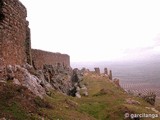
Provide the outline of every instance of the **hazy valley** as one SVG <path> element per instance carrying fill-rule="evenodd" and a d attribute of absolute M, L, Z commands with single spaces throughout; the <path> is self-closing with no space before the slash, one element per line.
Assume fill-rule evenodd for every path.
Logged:
<path fill-rule="evenodd" d="M 156 92 L 157 96 L 160 97 L 160 87 L 159 89 L 160 83 L 160 64 L 159 59 L 155 58 L 157 59 L 153 59 L 141 61 L 130 61 L 112 62 L 94 62 L 84 63 L 86 62 L 80 63 L 73 63 L 72 66 L 80 68 L 83 66 L 81 65 L 85 66 L 91 70 L 93 70 L 95 66 L 96 67 L 100 67 L 102 73 L 105 66 L 107 68 L 112 70 L 113 74 L 113 78 L 119 78 L 120 80 L 120 84 L 124 89 L 133 91 L 133 92 L 137 93 L 141 93 L 141 92 L 146 94 L 149 90 L 150 91 Z"/>

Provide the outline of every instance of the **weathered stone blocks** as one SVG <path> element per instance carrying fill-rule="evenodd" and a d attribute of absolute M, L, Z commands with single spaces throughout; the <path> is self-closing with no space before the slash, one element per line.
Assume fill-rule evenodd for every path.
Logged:
<path fill-rule="evenodd" d="M 93 68 L 95 69 L 95 73 L 99 75 L 100 75 L 100 68 L 96 67 L 97 68 Z"/>
<path fill-rule="evenodd" d="M 0 65 L 6 65 L 23 64 L 27 62 L 27 58 L 26 51 L 31 48 L 27 48 L 26 44 L 25 44 L 26 42 L 30 43 L 30 39 L 27 39 L 27 35 L 26 32 L 28 29 L 28 23 L 26 20 L 27 15 L 26 8 L 18 1 L 20 0 L 1 0 L 0 3 Z"/>
<path fill-rule="evenodd" d="M 109 79 L 112 80 L 112 70 L 110 70 L 109 73 Z"/>
<path fill-rule="evenodd" d="M 19 64 L 17 65 L 22 65 L 27 63 L 34 66 L 37 69 L 42 69 L 44 64 L 51 65 L 59 63 L 60 63 L 64 66 L 70 66 L 70 59 L 68 55 L 64 54 L 47 52 L 40 50 L 31 50 L 31 38 L 30 29 L 28 26 L 29 22 L 26 20 L 27 14 L 26 8 L 18 1 L 20 0 L 0 0 L 0 66 L 12 65 Z M 32 58 L 33 55 L 33 60 Z"/>
<path fill-rule="evenodd" d="M 32 49 L 31 54 L 32 52 L 32 58 L 33 66 L 37 69 L 41 69 L 44 67 L 42 66 L 46 64 L 49 65 L 58 65 L 60 64 L 65 67 L 69 67 L 70 65 L 70 59 L 69 55 L 66 54 L 56 53 L 49 52 L 35 49 Z"/>

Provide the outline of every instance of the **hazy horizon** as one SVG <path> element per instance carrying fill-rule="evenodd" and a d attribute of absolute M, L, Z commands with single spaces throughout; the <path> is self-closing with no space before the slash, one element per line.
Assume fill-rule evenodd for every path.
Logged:
<path fill-rule="evenodd" d="M 144 84 L 149 86 L 153 88 L 153 86 L 155 87 L 159 87 L 160 85 L 160 65 L 160 58 L 156 58 L 158 59 L 152 59 L 143 61 L 139 61 L 119 62 L 112 61 L 112 62 L 93 62 L 85 63 L 87 62 L 76 63 L 78 64 L 73 63 L 70 65 L 74 68 L 76 67 L 80 69 L 84 67 L 91 69 L 89 70 L 94 70 L 94 67 L 99 67 L 101 71 L 102 74 L 105 67 L 106 67 L 111 70 L 112 70 L 113 78 L 117 78 L 120 79 L 120 84 Z"/>
<path fill-rule="evenodd" d="M 40 49 L 49 51 L 54 52 L 58 52 L 62 53 L 69 54 L 71 58 L 71 62 L 82 62 L 89 61 L 93 62 L 98 61 L 116 61 L 144 59 L 149 59 L 150 57 L 160 55 L 160 19 L 159 15 L 160 7 L 159 8 L 160 2 L 157 0 L 133 0 L 135 1 L 121 0 L 122 1 L 116 0 L 109 1 L 103 0 L 99 1 L 95 0 L 83 0 L 79 1 L 73 0 L 46 0 L 45 2 L 41 0 L 38 1 L 34 0 L 30 1 L 26 0 L 19 0 L 27 7 L 28 15 L 29 25 L 31 29 L 31 35 L 32 47 L 36 49 Z"/>
<path fill-rule="evenodd" d="M 110 65 L 117 65 L 121 64 L 119 65 L 124 64 L 122 65 L 127 64 L 125 65 L 132 64 L 160 64 L 160 56 L 158 55 L 156 56 L 148 57 L 148 59 L 143 59 L 127 60 L 110 60 L 106 61 L 108 60 L 104 61 L 85 61 L 75 62 L 71 62 L 71 66 L 72 68 L 76 68 L 76 67 L 81 69 L 82 68 L 84 67 L 89 68 L 93 70 L 95 66 L 96 67 L 107 67 L 106 65 L 112 66 Z"/>

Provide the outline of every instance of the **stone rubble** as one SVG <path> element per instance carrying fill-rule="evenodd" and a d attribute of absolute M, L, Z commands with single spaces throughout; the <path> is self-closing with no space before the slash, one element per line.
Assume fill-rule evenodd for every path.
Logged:
<path fill-rule="evenodd" d="M 40 81 L 35 75 L 30 74 L 28 70 L 23 67 L 19 65 L 9 65 L 4 69 L 3 74 L 0 74 L 0 77 L 3 78 L 4 81 L 11 81 L 15 84 L 24 86 L 26 87 L 36 95 L 41 97 L 42 99 L 44 94 L 45 96 L 45 90 L 40 84 L 39 85 Z"/>
<path fill-rule="evenodd" d="M 83 83 L 82 85 L 83 78 L 85 71 L 84 69 L 80 70 L 76 68 L 74 70 L 73 68 L 72 80 L 72 84 L 73 86 L 71 90 L 70 91 L 69 95 L 74 96 L 78 97 L 76 98 L 81 98 L 82 95 L 87 96 L 88 96 L 88 92 L 87 88 Z"/>
<path fill-rule="evenodd" d="M 140 102 L 130 98 L 128 98 L 127 100 L 126 98 L 126 103 L 129 104 L 141 105 L 140 104 Z"/>
<path fill-rule="evenodd" d="M 48 52 L 31 48 L 31 35 L 29 26 L 29 22 L 27 20 L 27 11 L 24 5 L 18 0 L 0 0 L 0 31 L 1 29 L 0 36 L 0 82 L 6 83 L 11 81 L 17 85 L 21 85 L 26 87 L 30 90 L 36 95 L 42 97 L 47 94 L 49 95 L 50 93 L 49 91 L 53 89 L 63 93 L 67 95 L 75 96 L 79 98 L 83 95 L 84 96 L 88 96 L 88 90 L 86 85 L 82 84 L 84 74 L 89 74 L 90 70 L 83 68 L 81 70 L 77 69 L 72 70 L 70 66 L 70 56 L 66 54 Z M 96 75 L 101 76 L 100 68 L 96 67 L 95 70 Z M 105 70 L 106 75 L 112 80 L 112 74 L 108 72 L 107 67 Z"/>
<path fill-rule="evenodd" d="M 87 87 L 81 83 L 83 80 L 83 71 L 81 70 L 75 69 L 73 70 L 60 64 L 56 65 L 58 66 L 50 65 L 44 65 L 42 70 L 34 70 L 34 69 L 31 65 L 27 64 L 21 66 L 19 65 L 9 65 L 2 69 L 0 73 L 0 77 L 4 80 L 1 81 L 11 81 L 14 83 L 13 84 L 25 86 L 26 87 L 36 95 L 41 97 L 42 99 L 45 94 L 49 95 L 50 94 L 49 91 L 52 90 L 56 90 L 63 93 L 67 95 L 75 96 L 79 98 L 81 98 L 81 95 L 88 96 L 88 94 Z"/>

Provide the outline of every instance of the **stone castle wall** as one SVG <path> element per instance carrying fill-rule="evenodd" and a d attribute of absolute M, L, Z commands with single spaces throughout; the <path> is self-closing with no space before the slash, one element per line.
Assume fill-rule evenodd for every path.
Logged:
<path fill-rule="evenodd" d="M 56 64 L 60 63 L 65 66 L 70 66 L 70 58 L 67 54 L 55 53 L 45 51 L 34 49 L 32 49 L 32 56 L 33 66 L 37 69 L 42 69 L 44 64 L 53 65 L 58 65 Z"/>
<path fill-rule="evenodd" d="M 26 20 L 27 14 L 26 8 L 25 8 L 19 0 L 0 0 L 0 66 L 11 65 L 17 64 L 21 65 L 27 63 L 31 64 L 32 66 L 32 62 L 34 64 L 35 68 L 39 69 L 40 67 L 41 69 L 44 64 L 52 64 L 61 63 L 67 66 L 70 66 L 70 59 L 68 55 L 64 54 L 47 52 L 40 50 L 31 50 L 31 45 L 30 30 L 28 26 L 28 21 Z M 33 61 L 32 59 L 33 56 Z"/>
<path fill-rule="evenodd" d="M 30 60 L 26 60 L 31 58 L 32 57 L 28 55 L 30 55 L 29 50 L 30 39 L 27 39 L 27 35 L 29 35 L 28 21 L 26 21 L 27 13 L 26 8 L 18 1 L 20 0 L 1 0 L 0 3 L 0 65 L 4 65 L 11 64 L 11 65 L 16 64 L 20 64 L 20 65 L 25 63 Z"/>

